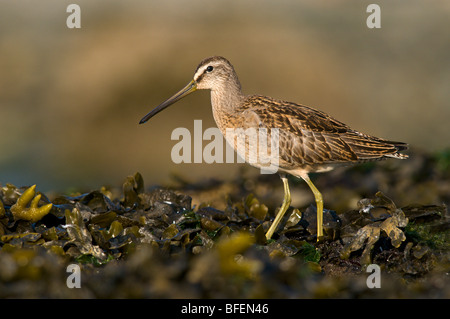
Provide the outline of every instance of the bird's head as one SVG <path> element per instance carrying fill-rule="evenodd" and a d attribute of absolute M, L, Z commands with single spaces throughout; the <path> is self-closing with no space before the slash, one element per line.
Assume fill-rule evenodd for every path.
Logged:
<path fill-rule="evenodd" d="M 184 97 L 197 90 L 202 89 L 218 90 L 222 89 L 228 85 L 235 85 L 240 91 L 240 84 L 233 67 L 227 59 L 219 56 L 212 56 L 201 61 L 196 70 L 192 81 L 182 89 L 155 108 L 141 119 L 140 124 L 144 123 L 161 111 Z"/>

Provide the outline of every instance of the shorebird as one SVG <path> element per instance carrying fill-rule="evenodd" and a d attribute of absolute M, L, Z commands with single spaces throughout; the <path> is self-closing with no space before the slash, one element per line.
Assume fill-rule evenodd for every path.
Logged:
<path fill-rule="evenodd" d="M 291 203 L 291 197 L 288 183 L 287 174 L 303 179 L 309 186 L 315 197 L 317 216 L 317 241 L 323 237 L 323 202 L 322 195 L 309 178 L 309 173 L 330 171 L 337 166 L 391 158 L 404 159 L 409 157 L 399 152 L 407 149 L 407 144 L 402 142 L 395 142 L 372 136 L 353 130 L 349 126 L 314 108 L 261 95 L 244 95 L 239 80 L 232 64 L 225 57 L 214 56 L 202 60 L 195 71 L 193 80 L 181 90 L 155 108 L 141 119 L 140 124 L 144 123 L 161 111 L 196 90 L 207 89 L 211 91 L 211 100 L 213 116 L 218 127 L 227 140 L 235 150 L 239 149 L 237 139 L 226 134 L 229 129 L 265 128 L 270 136 L 271 130 L 277 129 L 278 138 L 277 169 L 284 186 L 284 198 L 281 206 L 274 220 L 266 233 L 266 239 L 271 238 Z M 254 156 L 255 147 L 252 152 L 247 138 L 245 150 L 240 156 L 252 165 L 261 168 L 267 166 L 267 162 L 249 161 L 249 157 Z"/>

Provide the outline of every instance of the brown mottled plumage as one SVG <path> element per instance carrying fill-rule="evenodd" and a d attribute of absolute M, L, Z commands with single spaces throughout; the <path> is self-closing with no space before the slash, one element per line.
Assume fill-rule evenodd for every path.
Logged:
<path fill-rule="evenodd" d="M 278 129 L 279 135 L 279 151 L 277 168 L 284 184 L 285 194 L 283 204 L 265 237 L 270 238 L 290 204 L 290 193 L 285 173 L 303 178 L 308 184 L 313 192 L 317 203 L 317 234 L 318 240 L 323 234 L 322 223 L 323 207 L 322 196 L 309 179 L 308 173 L 328 171 L 339 165 L 357 163 L 388 158 L 406 159 L 408 156 L 398 152 L 407 149 L 407 144 L 385 140 L 355 131 L 345 124 L 316 109 L 290 102 L 283 101 L 264 96 L 256 95 L 246 96 L 242 93 L 240 83 L 233 67 L 229 61 L 222 57 L 215 56 L 203 60 L 196 69 L 193 80 L 183 89 L 150 112 L 141 120 L 141 124 L 165 108 L 187 95 L 198 89 L 210 89 L 213 114 L 216 124 L 228 141 L 241 156 L 252 165 L 260 168 L 268 166 L 266 162 L 255 161 L 251 162 L 250 157 L 257 153 L 249 147 L 249 139 L 240 142 L 245 144 L 245 153 L 239 153 L 239 141 L 235 136 L 227 136 L 227 129 L 259 129 L 263 128 L 268 130 L 268 149 L 270 145 L 270 133 L 272 129 Z"/>

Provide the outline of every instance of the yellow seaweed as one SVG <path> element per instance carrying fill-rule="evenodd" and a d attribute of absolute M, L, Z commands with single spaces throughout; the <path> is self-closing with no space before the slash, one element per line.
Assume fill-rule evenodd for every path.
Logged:
<path fill-rule="evenodd" d="M 371 264 L 371 252 L 375 244 L 379 240 L 382 230 L 390 239 L 392 244 L 395 248 L 399 248 L 402 243 L 406 238 L 404 232 L 399 228 L 404 227 L 408 224 L 408 218 L 406 218 L 404 213 L 401 209 L 397 209 L 394 203 L 380 192 L 376 193 L 377 199 L 372 202 L 373 203 L 383 200 L 383 204 L 388 207 L 390 216 L 383 221 L 367 225 L 360 229 L 358 231 L 354 237 L 346 245 L 341 252 L 341 259 L 348 259 L 351 253 L 364 247 L 365 247 L 360 260 L 362 264 Z M 369 211 L 375 208 L 373 205 L 369 206 L 367 205 Z"/>
<path fill-rule="evenodd" d="M 344 248 L 341 252 L 341 259 L 349 259 L 351 252 L 361 249 L 365 244 L 368 239 L 366 246 L 363 252 L 362 259 L 362 263 L 365 264 L 370 263 L 370 253 L 374 245 L 378 240 L 380 236 L 380 227 L 375 225 L 367 225 L 360 229 L 352 239 Z"/>
<path fill-rule="evenodd" d="M 39 194 L 35 196 L 35 191 L 36 185 L 34 185 L 25 190 L 24 192 L 18 199 L 16 203 L 10 208 L 12 214 L 15 220 L 27 220 L 33 222 L 37 222 L 50 212 L 53 206 L 51 203 L 38 207 L 39 202 L 42 196 Z M 30 204 L 28 208 L 28 204 Z"/>
<path fill-rule="evenodd" d="M 234 234 L 228 238 L 221 240 L 217 245 L 217 250 L 219 254 L 220 265 L 222 272 L 226 274 L 241 275 L 247 278 L 253 278 L 260 270 L 262 266 L 260 261 L 247 258 L 242 255 L 249 247 L 255 243 L 254 237 L 247 233 L 241 232 Z"/>
<path fill-rule="evenodd" d="M 404 227 L 408 224 L 408 220 L 400 209 L 397 209 L 392 217 L 388 218 L 381 223 L 380 227 L 388 236 L 391 240 L 392 245 L 396 248 L 400 247 L 401 243 L 406 240 L 406 237 L 402 230 L 397 227 Z"/>
<path fill-rule="evenodd" d="M 0 218 L 3 218 L 5 215 L 5 211 L 4 206 L 2 201 L 0 199 Z"/>

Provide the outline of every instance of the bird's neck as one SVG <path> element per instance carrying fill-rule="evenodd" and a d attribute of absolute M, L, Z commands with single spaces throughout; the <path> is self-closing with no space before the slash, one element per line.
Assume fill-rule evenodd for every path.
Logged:
<path fill-rule="evenodd" d="M 221 86 L 216 87 L 211 90 L 211 100 L 213 112 L 215 119 L 222 114 L 232 113 L 235 109 L 241 105 L 244 98 L 239 81 L 237 80 L 235 81 L 230 81 L 225 83 Z"/>

